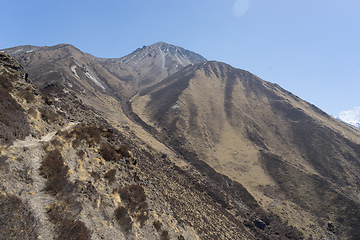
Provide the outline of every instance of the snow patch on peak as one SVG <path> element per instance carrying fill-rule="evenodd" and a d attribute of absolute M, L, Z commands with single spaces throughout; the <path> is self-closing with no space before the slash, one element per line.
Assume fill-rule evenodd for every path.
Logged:
<path fill-rule="evenodd" d="M 161 61 L 161 68 L 166 70 L 165 66 L 166 56 L 167 54 L 160 49 Z"/>
<path fill-rule="evenodd" d="M 338 116 L 336 117 L 342 121 L 357 127 L 360 127 L 360 107 L 355 107 L 355 108 L 351 110 L 345 111 L 340 112 Z"/>
<path fill-rule="evenodd" d="M 72 65 L 70 69 L 71 69 L 72 73 L 75 75 L 77 79 L 80 79 L 79 75 L 77 74 L 76 69 L 77 66 L 76 65 Z"/>
<path fill-rule="evenodd" d="M 97 76 L 93 74 L 89 69 L 85 68 L 86 69 L 83 69 L 84 74 L 90 79 L 98 86 L 104 90 L 105 90 L 105 87 L 101 84 L 100 80 L 96 77 Z"/>

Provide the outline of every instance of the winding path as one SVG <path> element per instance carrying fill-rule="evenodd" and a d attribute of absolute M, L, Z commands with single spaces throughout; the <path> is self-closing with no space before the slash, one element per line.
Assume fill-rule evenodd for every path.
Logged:
<path fill-rule="evenodd" d="M 53 139 L 57 132 L 57 130 L 46 135 L 41 137 L 41 139 L 36 139 L 31 136 L 26 137 L 25 140 L 18 140 L 14 142 L 12 146 L 8 147 L 10 151 L 16 151 L 20 148 L 27 147 L 27 160 L 29 168 L 29 175 L 32 181 L 30 188 L 29 194 L 23 194 L 22 199 L 28 202 L 35 215 L 39 221 L 39 239 L 48 240 L 52 240 L 54 236 L 54 227 L 48 217 L 46 207 L 54 201 L 54 197 L 50 195 L 43 191 L 45 187 L 46 179 L 40 175 L 40 168 L 42 159 L 43 151 L 43 143 L 49 142 Z M 79 123 L 73 122 L 68 124 L 60 130 L 69 130 L 74 127 Z"/>

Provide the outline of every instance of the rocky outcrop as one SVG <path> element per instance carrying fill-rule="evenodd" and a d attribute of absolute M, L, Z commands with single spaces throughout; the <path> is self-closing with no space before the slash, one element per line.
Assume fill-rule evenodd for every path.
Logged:
<path fill-rule="evenodd" d="M 18 138 L 22 139 L 26 137 L 30 132 L 30 127 L 26 116 L 25 111 L 21 105 L 16 101 L 10 93 L 15 94 L 24 91 L 21 85 L 27 84 L 23 80 L 23 76 L 25 76 L 24 70 L 18 62 L 8 55 L 4 53 L 0 52 L 0 143 L 7 144 L 11 144 L 14 140 Z"/>

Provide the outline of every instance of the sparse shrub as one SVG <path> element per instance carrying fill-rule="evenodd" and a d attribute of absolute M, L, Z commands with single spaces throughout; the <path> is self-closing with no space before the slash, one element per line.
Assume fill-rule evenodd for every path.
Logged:
<path fill-rule="evenodd" d="M 170 240 L 169 234 L 167 230 L 163 230 L 160 235 L 160 239 L 163 240 Z"/>
<path fill-rule="evenodd" d="M 304 237 L 303 233 L 299 231 L 299 230 L 292 226 L 289 226 L 285 231 L 285 237 L 288 239 L 304 239 Z"/>
<path fill-rule="evenodd" d="M 81 124 L 81 125 L 77 127 L 66 136 L 68 139 L 72 137 L 76 137 L 74 138 L 77 139 L 72 142 L 77 146 L 79 146 L 81 141 L 84 141 L 93 147 L 100 142 L 101 138 L 101 132 L 99 128 L 95 126 L 91 125 Z"/>
<path fill-rule="evenodd" d="M 148 219 L 148 204 L 146 201 L 146 195 L 143 187 L 139 185 L 135 184 L 131 184 L 131 185 L 121 188 L 117 190 L 119 192 L 120 196 L 124 202 L 125 202 L 127 207 L 131 213 L 136 213 L 136 217 L 137 223 L 138 221 L 142 227 L 144 224 Z"/>
<path fill-rule="evenodd" d="M 0 156 L 0 170 L 2 170 L 7 169 L 9 164 L 7 162 L 7 157 L 5 156 Z"/>
<path fill-rule="evenodd" d="M 76 153 L 79 158 L 83 159 L 85 154 L 85 151 L 81 150 L 78 150 L 77 153 Z"/>
<path fill-rule="evenodd" d="M 160 230 L 162 226 L 162 222 L 159 220 L 155 220 L 154 222 L 153 220 L 153 225 L 156 230 L 159 231 Z"/>
<path fill-rule="evenodd" d="M 43 107 L 39 109 L 39 111 L 41 115 L 41 119 L 46 122 L 50 124 L 55 123 L 58 121 L 58 117 L 56 113 L 52 111 L 48 108 L 47 107 Z"/>
<path fill-rule="evenodd" d="M 118 161 L 121 157 L 121 155 L 117 153 L 114 146 L 107 143 L 103 143 L 100 148 L 100 153 L 103 158 L 107 161 Z"/>
<path fill-rule="evenodd" d="M 82 221 L 72 219 L 64 218 L 60 223 L 58 228 L 58 239 L 85 240 L 91 239 L 90 234 L 90 232 Z"/>
<path fill-rule="evenodd" d="M 126 187 L 118 189 L 118 191 L 121 197 L 124 201 L 130 201 L 130 200 L 132 196 L 128 189 L 128 187 Z"/>
<path fill-rule="evenodd" d="M 146 211 L 140 211 L 136 217 L 137 222 L 141 223 L 140 224 L 140 226 L 144 226 L 145 223 L 148 219 L 149 218 L 147 209 L 146 207 Z"/>
<path fill-rule="evenodd" d="M 62 148 L 60 147 L 62 147 L 62 143 L 56 138 L 52 139 L 54 140 L 50 140 L 52 141 L 50 142 L 53 146 L 54 147 Z"/>
<path fill-rule="evenodd" d="M 31 103 L 35 100 L 35 96 L 33 92 L 32 91 L 31 87 L 27 87 L 27 88 L 19 90 L 19 96 L 25 99 L 27 103 Z"/>
<path fill-rule="evenodd" d="M 44 93 L 42 94 L 42 98 L 47 105 L 52 105 L 53 103 L 52 99 L 47 95 Z"/>
<path fill-rule="evenodd" d="M 100 153 L 106 161 L 118 161 L 122 158 L 124 157 L 127 158 L 132 158 L 132 154 L 129 150 L 128 146 L 124 145 L 122 145 L 118 147 L 116 147 L 108 143 L 103 143 L 100 148 Z M 129 165 L 129 161 L 127 159 L 127 161 Z"/>
<path fill-rule="evenodd" d="M 34 108 L 29 108 L 28 113 L 31 117 L 36 118 L 37 118 L 38 113 L 36 109 Z"/>
<path fill-rule="evenodd" d="M 124 145 L 121 145 L 118 150 L 118 154 L 119 152 L 123 157 L 130 158 L 132 157 L 132 155 L 130 151 L 128 146 Z"/>
<path fill-rule="evenodd" d="M 90 232 L 82 221 L 74 219 L 74 215 L 65 208 L 68 207 L 64 205 L 64 201 L 60 201 L 63 205 L 57 205 L 53 204 L 49 210 L 48 213 L 51 221 L 55 224 L 57 236 L 57 239 L 64 239 L 83 240 L 87 240 L 92 238 Z"/>
<path fill-rule="evenodd" d="M 16 79 L 16 77 L 17 76 L 13 75 L 8 74 L 10 73 L 2 72 L 0 76 L 0 86 L 1 86 L 5 89 L 11 92 L 13 89 L 12 80 Z"/>
<path fill-rule="evenodd" d="M 23 138 L 30 134 L 30 127 L 28 122 L 27 117 L 24 113 L 24 110 L 17 102 L 4 88 L 0 86 L 0 144 L 2 140 L 5 144 L 12 143 L 12 141 L 17 138 Z"/>
<path fill-rule="evenodd" d="M 182 235 L 180 235 L 176 238 L 178 238 L 178 240 L 185 240 L 184 236 Z"/>
<path fill-rule="evenodd" d="M 103 136 L 109 140 L 109 141 L 113 141 L 114 139 L 114 135 L 112 131 L 111 130 L 107 130 L 103 132 Z"/>
<path fill-rule="evenodd" d="M 138 204 L 138 210 L 142 212 L 149 210 L 148 209 L 148 203 L 145 201 L 144 201 Z"/>
<path fill-rule="evenodd" d="M 130 231 L 132 228 L 132 222 L 127 210 L 125 207 L 119 206 L 121 207 L 116 208 L 114 212 L 115 217 L 118 223 L 123 231 L 126 232 Z"/>
<path fill-rule="evenodd" d="M 49 152 L 43 160 L 40 169 L 41 174 L 47 178 L 50 178 L 56 175 L 61 175 L 65 176 L 67 173 L 67 168 L 64 164 L 63 158 L 59 150 L 55 148 L 55 150 Z"/>
<path fill-rule="evenodd" d="M 68 181 L 67 177 L 60 174 L 59 174 L 50 178 L 46 181 L 45 190 L 50 193 L 54 195 L 55 195 L 63 191 L 64 190 L 66 190 L 66 192 L 72 192 L 73 188 L 73 184 L 72 183 Z"/>
<path fill-rule="evenodd" d="M 72 142 L 72 146 L 73 148 L 77 148 L 81 145 L 81 141 L 80 140 L 76 138 L 76 140 L 75 138 Z"/>
<path fill-rule="evenodd" d="M 85 128 L 84 129 L 88 135 L 89 136 L 90 136 L 93 143 L 96 144 L 100 142 L 101 136 L 101 132 L 98 127 L 94 126 L 89 126 Z"/>
<path fill-rule="evenodd" d="M 127 202 L 127 205 L 132 213 L 133 212 L 136 210 L 139 210 L 139 206 L 141 206 L 141 203 L 146 201 L 146 195 L 142 186 L 136 184 L 132 184 L 119 190 L 120 195 L 123 200 Z"/>
<path fill-rule="evenodd" d="M 110 170 L 105 174 L 104 178 L 105 178 L 110 182 L 108 183 L 113 183 L 115 181 L 116 169 L 112 169 Z"/>
<path fill-rule="evenodd" d="M 96 181 L 100 179 L 100 174 L 97 172 L 93 171 L 92 170 L 91 175 L 94 179 Z"/>
<path fill-rule="evenodd" d="M 19 239 L 38 239 L 38 229 L 37 225 L 38 223 L 30 209 L 21 199 L 16 196 L 8 194 L 4 195 L 0 193 L 0 239 L 10 239 L 14 240 Z"/>
<path fill-rule="evenodd" d="M 49 152 L 43 160 L 41 164 L 40 171 L 41 175 L 43 175 L 47 179 L 46 183 L 45 190 L 55 195 L 61 192 L 70 192 L 73 190 L 74 186 L 68 179 L 67 173 L 69 168 L 64 163 L 64 161 L 60 152 L 57 148 L 54 150 Z"/>

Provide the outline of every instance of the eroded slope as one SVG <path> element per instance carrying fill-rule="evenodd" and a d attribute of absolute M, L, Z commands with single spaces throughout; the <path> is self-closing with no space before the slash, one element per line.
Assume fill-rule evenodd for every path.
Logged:
<path fill-rule="evenodd" d="M 271 212 L 281 215 L 304 233 L 308 237 L 319 237 L 334 233 L 344 238 L 357 239 L 359 232 L 354 224 L 359 206 L 359 185 L 360 133 L 334 119 L 312 105 L 300 99 L 276 85 L 264 81 L 249 73 L 219 62 L 207 62 L 188 67 L 168 77 L 158 84 L 146 89 L 132 99 L 131 104 L 133 110 L 153 133 L 186 157 L 189 162 L 204 174 L 208 174 L 207 165 L 236 182 L 243 184 L 261 206 Z M 340 199 L 345 208 L 333 204 Z M 221 186 L 221 180 L 216 182 Z M 354 209 L 353 213 L 347 209 Z"/>

